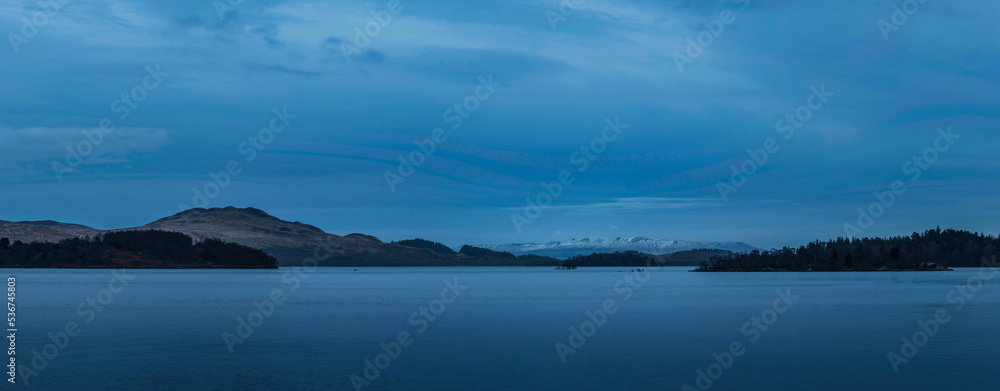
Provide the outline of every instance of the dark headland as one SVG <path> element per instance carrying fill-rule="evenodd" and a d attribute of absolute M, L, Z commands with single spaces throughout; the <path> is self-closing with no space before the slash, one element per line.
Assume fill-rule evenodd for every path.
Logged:
<path fill-rule="evenodd" d="M 994 262 L 1000 241 L 997 237 L 960 230 L 938 228 L 913 235 L 882 238 L 841 238 L 824 242 L 816 241 L 797 248 L 785 247 L 781 249 L 735 253 L 712 258 L 693 271 L 713 272 L 808 271 L 946 271 L 953 267 L 980 267 Z"/>
<path fill-rule="evenodd" d="M 12 244 L 7 237 L 0 238 L 0 266 L 16 268 L 123 268 L 146 269 L 212 269 L 216 268 L 239 269 L 254 269 L 277 268 L 277 260 L 263 251 L 235 243 L 228 243 L 218 239 L 207 239 L 197 242 L 183 233 L 154 230 L 129 230 L 99 233 L 92 237 L 62 239 L 57 242 L 44 242 L 34 241 L 28 244 L 16 239 Z"/>

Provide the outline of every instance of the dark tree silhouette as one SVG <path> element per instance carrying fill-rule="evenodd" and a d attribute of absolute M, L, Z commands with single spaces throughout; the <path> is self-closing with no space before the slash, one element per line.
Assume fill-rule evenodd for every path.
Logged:
<path fill-rule="evenodd" d="M 573 265 L 583 267 L 620 266 L 630 267 L 634 266 L 638 267 L 657 264 L 653 256 L 643 253 L 635 251 L 623 251 L 625 252 L 605 253 L 594 253 L 586 256 L 580 255 L 569 258 L 567 262 Z"/>
<path fill-rule="evenodd" d="M 994 262 L 1000 241 L 997 237 L 966 231 L 938 228 L 906 236 L 883 238 L 840 238 L 823 242 L 815 241 L 796 249 L 787 247 L 762 252 L 736 253 L 727 256 L 713 257 L 711 262 L 695 270 L 701 271 L 744 271 L 799 270 L 833 271 L 848 270 L 868 271 L 873 270 L 939 270 L 946 267 L 977 267 Z M 843 263 L 837 260 L 843 254 Z"/>
<path fill-rule="evenodd" d="M 416 238 L 416 239 L 403 240 L 396 242 L 391 242 L 409 247 L 424 248 L 429 249 L 442 254 L 455 255 L 456 252 L 442 243 L 434 242 L 428 240 Z"/>
<path fill-rule="evenodd" d="M 105 233 L 92 237 L 65 239 L 57 243 L 33 242 L 27 245 L 17 241 L 6 251 L 0 253 L 0 264 L 6 267 L 107 268 L 275 268 L 277 262 L 275 258 L 257 249 L 216 239 L 208 239 L 197 243 L 190 237 L 181 233 L 152 230 L 131 230 Z"/>

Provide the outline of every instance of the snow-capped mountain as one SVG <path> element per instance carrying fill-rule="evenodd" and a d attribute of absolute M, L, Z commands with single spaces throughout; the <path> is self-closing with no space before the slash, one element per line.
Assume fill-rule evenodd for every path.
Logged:
<path fill-rule="evenodd" d="M 720 242 L 669 240 L 643 237 L 625 237 L 613 238 L 590 237 L 586 238 L 576 238 L 564 241 L 555 241 L 544 243 L 523 243 L 485 244 L 476 246 L 498 251 L 506 251 L 516 255 L 531 254 L 562 258 L 566 258 L 577 255 L 586 255 L 597 252 L 635 251 L 657 255 L 697 249 L 718 249 L 736 252 L 752 251 L 758 249 L 743 242 Z"/>

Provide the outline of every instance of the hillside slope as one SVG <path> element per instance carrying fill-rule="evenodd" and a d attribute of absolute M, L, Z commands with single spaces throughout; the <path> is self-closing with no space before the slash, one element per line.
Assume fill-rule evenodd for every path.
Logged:
<path fill-rule="evenodd" d="M 93 236 L 103 231 L 81 225 L 62 223 L 48 220 L 44 221 L 32 221 L 12 222 L 0 220 L 0 237 L 5 237 L 9 238 L 11 242 L 20 241 L 25 243 L 38 242 L 57 242 L 60 240 L 80 237 Z"/>

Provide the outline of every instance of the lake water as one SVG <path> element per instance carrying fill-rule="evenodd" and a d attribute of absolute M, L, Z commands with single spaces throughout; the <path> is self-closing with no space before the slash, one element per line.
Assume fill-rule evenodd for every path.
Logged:
<path fill-rule="evenodd" d="M 31 390 L 352 390 L 351 374 L 370 382 L 366 390 L 679 390 L 687 383 L 694 389 L 731 390 L 997 390 L 1000 372 L 1000 272 L 977 291 L 951 292 L 977 275 L 978 268 L 948 272 L 832 273 L 689 273 L 686 268 L 665 268 L 645 275 L 626 268 L 598 268 L 558 271 L 547 268 L 479 268 L 319 268 L 315 270 L 127 271 L 128 286 L 121 287 L 110 270 L 4 270 L 17 278 L 17 358 L 20 367 L 32 368 L 33 351 L 59 354 L 28 379 Z M 950 319 L 925 339 L 917 322 L 933 319 L 940 310 Z M 230 352 L 223 335 L 240 336 L 238 317 L 256 324 Z M 275 289 L 286 299 L 271 311 L 265 302 Z M 78 335 L 61 338 L 68 321 L 78 323 Z M 920 346 L 905 350 L 901 338 L 915 335 Z M 893 368 L 887 356 L 892 351 L 908 361 Z M 603 319 L 597 311 L 612 300 L 614 312 Z M 584 333 L 570 341 L 570 328 L 581 329 Z M 558 354 L 556 343 L 576 351 Z M 394 346 L 403 331 L 407 346 Z M 734 342 L 740 355 L 727 357 Z M 253 316 L 256 301 L 264 310 Z M 706 374 L 698 388 L 699 369 Z M 587 311 L 597 320 L 589 325 Z M 50 332 L 63 348 L 50 341 Z M 379 346 L 384 343 L 394 359 Z"/>

